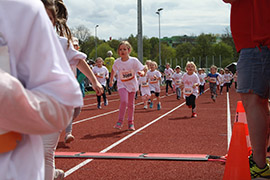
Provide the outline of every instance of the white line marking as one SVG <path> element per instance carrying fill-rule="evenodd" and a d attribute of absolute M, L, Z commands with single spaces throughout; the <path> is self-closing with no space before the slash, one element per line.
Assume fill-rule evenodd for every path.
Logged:
<path fill-rule="evenodd" d="M 105 113 L 94 116 L 80 120 L 77 121 L 72 123 L 72 125 L 73 125 L 83 122 L 93 119 L 104 116 L 114 113 L 119 111 L 119 109 L 118 109 Z M 161 99 L 175 94 L 169 94 L 168 96 L 163 96 L 159 98 Z M 143 102 L 141 102 L 136 104 L 135 105 L 135 106 L 143 104 Z M 154 101 L 156 99 L 155 97 Z"/>
<path fill-rule="evenodd" d="M 113 144 L 106 148 L 101 151 L 100 152 L 100 153 L 104 153 L 110 150 L 118 145 L 131 137 L 141 131 L 154 123 L 158 121 L 162 118 L 166 116 L 171 113 L 177 109 L 181 107 L 186 103 L 184 101 L 183 103 L 166 113 L 157 118 L 149 123 L 142 127 L 130 134 L 121 139 Z M 92 161 L 94 159 L 88 159 L 86 160 L 65 172 L 65 177 L 66 177 L 74 172 L 85 165 Z"/>
<path fill-rule="evenodd" d="M 227 149 L 229 149 L 230 141 L 231 141 L 232 131 L 231 122 L 231 118 L 230 105 L 229 94 L 227 91 L 227 144 L 228 142 L 227 147 Z"/>

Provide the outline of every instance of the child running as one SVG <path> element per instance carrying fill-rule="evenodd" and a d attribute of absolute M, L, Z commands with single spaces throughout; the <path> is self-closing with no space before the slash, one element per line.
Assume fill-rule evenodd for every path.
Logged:
<path fill-rule="evenodd" d="M 214 65 L 213 64 L 210 68 L 210 73 L 208 74 L 206 79 L 209 81 L 210 88 L 211 94 L 211 98 L 215 103 L 217 96 L 217 84 L 219 75 L 217 73 L 217 67 Z"/>
<path fill-rule="evenodd" d="M 150 108 L 153 108 L 153 103 L 154 95 L 157 99 L 157 110 L 159 110 L 161 109 L 160 96 L 160 87 L 161 73 L 155 69 L 158 67 L 156 62 L 154 61 L 152 61 L 150 65 L 150 69 L 147 74 L 147 77 L 149 80 L 150 89 L 151 93 L 151 97 Z"/>
<path fill-rule="evenodd" d="M 0 49 L 1 53 L 0 62 L 1 66 L 0 75 L 1 79 L 0 88 L 1 106 L 0 119 L 0 179 L 5 180 L 44 180 L 44 153 L 41 135 L 57 132 L 65 128 L 71 120 L 73 114 L 74 108 L 83 104 L 82 96 L 77 81 L 73 75 L 59 42 L 49 20 L 43 5 L 41 1 L 31 0 L 24 1 L 18 0 L 0 1 Z M 26 21 L 21 20 L 22 14 Z"/>
<path fill-rule="evenodd" d="M 167 62 L 166 67 L 164 71 L 166 79 L 166 96 L 168 96 L 168 87 L 169 85 L 174 92 L 174 90 L 172 86 L 172 76 L 174 73 L 173 69 L 171 67 L 170 69 L 170 64 L 168 63 Z"/>
<path fill-rule="evenodd" d="M 224 69 L 221 68 L 220 71 L 219 75 L 220 87 L 220 95 L 222 95 L 222 93 L 224 85 Z"/>
<path fill-rule="evenodd" d="M 128 41 L 123 41 L 119 44 L 118 49 L 118 53 L 120 57 L 115 62 L 112 69 L 111 74 L 110 83 L 110 87 L 112 87 L 113 83 L 113 78 L 117 72 L 117 78 L 118 78 L 117 82 L 118 90 L 120 98 L 119 117 L 118 121 L 114 127 L 114 128 L 119 129 L 121 129 L 123 122 L 125 116 L 126 108 L 128 109 L 128 130 L 134 131 L 135 130 L 134 123 L 134 111 L 135 107 L 134 105 L 135 97 L 135 93 L 138 89 L 138 85 L 137 78 L 135 77 L 137 72 L 140 76 L 144 75 L 144 70 L 143 72 L 144 67 L 140 61 L 137 58 L 129 56 L 132 50 L 132 47 Z"/>
<path fill-rule="evenodd" d="M 108 69 L 104 66 L 103 65 L 104 60 L 100 57 L 99 56 L 96 60 L 96 66 L 94 66 L 92 70 L 95 75 L 97 78 L 97 79 L 102 86 L 104 90 L 102 95 L 103 97 L 104 102 L 104 106 L 106 106 L 108 105 L 108 101 L 106 97 L 106 83 L 108 78 L 109 80 L 109 73 Z M 100 109 L 101 109 L 101 96 L 99 95 L 97 95 L 97 108 Z"/>
<path fill-rule="evenodd" d="M 147 109 L 148 107 L 148 100 L 150 99 L 151 95 L 149 84 L 148 80 L 146 76 L 147 75 L 148 67 L 149 66 L 145 65 L 144 72 L 145 74 L 142 76 L 140 76 L 139 81 L 140 87 L 140 91 L 143 103 L 144 103 L 144 109 Z"/>
<path fill-rule="evenodd" d="M 176 66 L 175 70 L 177 71 L 173 74 L 172 79 L 173 79 L 173 83 L 175 87 L 177 97 L 178 101 L 181 97 L 181 89 L 180 87 L 183 76 L 183 73 L 181 72 L 181 68 L 180 66 Z"/>
<path fill-rule="evenodd" d="M 197 117 L 196 108 L 196 102 L 195 104 L 196 99 L 198 96 L 198 88 L 200 81 L 196 73 L 195 74 L 196 66 L 193 62 L 188 61 L 186 65 L 186 71 L 187 71 L 183 76 L 181 86 L 183 89 L 184 98 L 186 99 L 186 105 L 190 108 L 192 108 L 192 113 L 191 117 Z"/>
<path fill-rule="evenodd" d="M 229 91 L 231 85 L 231 81 L 233 78 L 233 76 L 230 72 L 228 68 L 225 68 L 224 81 L 225 81 L 224 86 L 226 86 L 226 92 L 230 92 Z"/>
<path fill-rule="evenodd" d="M 200 80 L 199 91 L 200 95 L 204 93 L 205 87 L 205 79 L 207 76 L 204 71 L 204 69 L 200 68 L 198 70 L 198 76 Z"/>
<path fill-rule="evenodd" d="M 91 81 L 93 89 L 95 90 L 98 95 L 103 93 L 103 89 L 85 60 L 86 59 L 86 55 L 74 49 L 73 45 L 71 44 L 72 40 L 71 33 L 66 23 L 68 18 L 68 12 L 62 0 L 55 1 L 51 0 L 43 0 L 46 10 L 51 21 L 53 25 L 56 29 L 59 34 L 65 36 L 65 37 L 58 36 L 59 41 L 63 49 L 67 59 L 75 74 L 76 70 L 76 67 Z M 45 135 L 42 136 L 44 146 L 45 160 L 45 180 L 51 180 L 52 178 L 59 179 L 64 179 L 64 171 L 59 169 L 55 169 L 54 156 L 54 152 L 56 148 L 59 138 L 61 132 Z M 77 107 L 73 118 L 74 119 L 79 115 L 81 107 Z M 73 137 L 67 135 L 71 134 L 72 128 L 72 122 L 69 126 L 70 131 L 66 135 L 65 142 L 68 137 Z"/>

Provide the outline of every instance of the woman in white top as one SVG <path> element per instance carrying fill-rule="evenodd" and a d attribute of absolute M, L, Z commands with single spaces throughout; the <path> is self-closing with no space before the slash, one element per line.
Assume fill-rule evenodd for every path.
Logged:
<path fill-rule="evenodd" d="M 74 107 L 82 106 L 82 96 L 78 85 L 66 60 L 64 53 L 48 18 L 41 1 L 31 0 L 26 1 L 14 0 L 0 1 L 0 45 L 1 63 L 0 68 L 6 72 L 1 71 L 1 82 L 5 81 L 4 87 L 0 87 L 1 91 L 0 94 L 2 107 L 0 109 L 0 130 L 17 132 L 21 135 L 21 139 L 15 148 L 4 153 L 0 151 L 0 179 L 14 179 L 27 180 L 31 179 L 40 180 L 44 180 L 44 155 L 41 134 L 53 133 L 65 128 L 71 120 Z M 10 90 L 10 94 L 3 88 L 8 87 Z M 21 21 L 21 16 L 28 21 Z M 6 73 L 10 72 L 14 79 Z M 6 146 L 2 142 L 1 147 Z M 3 133 L 0 133 L 2 137 Z"/>

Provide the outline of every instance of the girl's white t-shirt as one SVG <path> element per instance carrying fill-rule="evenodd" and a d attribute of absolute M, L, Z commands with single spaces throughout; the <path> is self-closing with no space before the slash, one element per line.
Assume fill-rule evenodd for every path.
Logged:
<path fill-rule="evenodd" d="M 225 72 L 224 77 L 225 84 L 226 83 L 230 83 L 230 82 L 233 77 L 230 73 L 226 74 Z"/>
<path fill-rule="evenodd" d="M 206 73 L 199 74 L 198 72 L 198 76 L 200 81 L 200 85 L 203 86 L 205 83 L 205 78 L 207 77 Z"/>
<path fill-rule="evenodd" d="M 182 72 L 176 73 L 178 72 L 175 72 L 172 77 L 173 81 L 173 85 L 174 84 L 176 88 L 180 86 L 182 81 L 183 75 L 183 73 Z"/>
<path fill-rule="evenodd" d="M 98 66 L 94 66 L 94 68 L 92 70 L 94 74 L 96 74 L 97 79 L 100 83 L 101 85 L 106 86 L 106 76 L 108 79 L 109 74 L 108 69 L 104 66 L 103 66 L 99 68 Z"/>
<path fill-rule="evenodd" d="M 164 72 L 166 77 L 166 80 L 172 80 L 172 75 L 174 74 L 174 70 L 173 72 L 172 68 L 165 68 Z"/>
<path fill-rule="evenodd" d="M 80 59 L 85 60 L 87 58 L 86 54 L 82 53 L 83 52 L 78 51 L 73 47 L 72 42 L 69 43 L 69 47 L 68 45 L 68 41 L 66 37 L 57 36 L 63 49 L 65 53 L 67 59 L 73 72 L 75 76 L 77 76 L 77 72 L 76 67 L 79 62 Z"/>
<path fill-rule="evenodd" d="M 148 80 L 146 76 L 142 76 L 144 77 L 140 77 L 139 80 L 140 88 L 142 95 L 142 96 L 147 95 L 151 96 L 149 95 L 151 95 L 150 90 L 149 84 Z"/>
<path fill-rule="evenodd" d="M 186 94 L 185 91 L 186 89 L 186 92 L 192 92 L 191 94 L 196 95 L 194 96 L 198 97 L 198 92 L 199 94 L 198 87 L 199 86 L 194 87 L 192 86 L 196 83 L 198 83 L 199 85 L 200 81 L 199 78 L 196 73 L 191 74 L 193 75 L 188 75 L 186 72 L 183 76 L 182 81 L 184 85 L 183 94 L 184 94 L 184 98 L 188 97 L 190 94 Z"/>
<path fill-rule="evenodd" d="M 130 58 L 126 61 L 122 61 L 121 58 L 116 59 L 115 64 L 114 62 L 113 69 L 114 71 L 117 75 L 117 85 L 118 89 L 124 88 L 129 92 L 134 92 L 138 91 L 138 82 L 136 76 L 137 72 L 143 70 L 144 68 L 144 67 L 140 61 L 137 58 L 133 57 L 128 57 Z"/>
<path fill-rule="evenodd" d="M 160 80 L 156 79 L 155 76 L 158 78 L 162 77 L 161 76 L 161 73 L 159 71 L 155 70 L 153 71 L 149 70 L 147 73 L 147 77 L 149 81 L 150 89 L 152 91 L 156 92 L 160 92 Z"/>
<path fill-rule="evenodd" d="M 33 0 L 22 1 L 20 0 L 14 0 L 10 1 L 0 1 L 0 46 L 7 46 L 9 50 L 10 74 L 19 80 L 26 89 L 45 94 L 52 97 L 57 101 L 67 106 L 76 107 L 83 105 L 82 95 L 78 83 L 75 78 L 67 61 L 65 55 L 43 5 L 41 1 Z M 18 144 L 15 150 L 0 154 L 0 179 L 14 179 L 27 180 L 31 179 L 40 180 L 44 180 L 44 154 L 42 140 L 40 135 L 31 133 L 31 130 L 41 127 L 35 127 L 35 123 L 23 129 L 16 121 L 20 121 L 22 117 L 16 117 L 16 111 L 9 115 L 14 118 L 14 122 L 6 119 L 1 119 L 2 124 L 8 124 L 15 127 L 7 130 L 15 130 L 20 129 L 21 132 L 25 132 L 22 139 Z M 43 126 L 44 131 L 52 132 L 56 128 L 49 125 L 51 124 L 44 122 L 40 122 Z M 20 21 L 21 14 L 28 21 Z M 5 128 L 5 126 L 0 126 L 0 128 Z"/>

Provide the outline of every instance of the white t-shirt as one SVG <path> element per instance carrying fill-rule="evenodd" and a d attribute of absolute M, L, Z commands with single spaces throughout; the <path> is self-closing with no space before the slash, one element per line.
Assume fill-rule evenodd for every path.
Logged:
<path fill-rule="evenodd" d="M 199 74 L 198 72 L 198 76 L 200 81 L 200 84 L 202 87 L 205 83 L 205 78 L 207 77 L 206 73 L 203 73 Z"/>
<path fill-rule="evenodd" d="M 164 72 L 166 77 L 166 80 L 172 80 L 172 76 L 174 73 L 175 72 L 171 69 L 173 68 L 167 68 L 169 69 L 165 68 Z"/>
<path fill-rule="evenodd" d="M 230 73 L 225 74 L 227 73 L 224 74 L 224 79 L 225 83 L 230 83 L 230 82 L 233 77 Z"/>
<path fill-rule="evenodd" d="M 159 91 L 160 93 L 160 80 L 156 79 L 161 77 L 161 73 L 158 71 L 157 70 L 153 71 L 149 70 L 147 73 L 147 77 L 149 81 L 150 89 L 150 91 L 153 91 L 158 93 Z M 157 78 L 154 77 L 156 76 Z"/>
<path fill-rule="evenodd" d="M 149 84 L 148 80 L 146 76 L 141 77 L 139 79 L 139 83 L 141 88 L 140 88 L 142 95 L 142 96 L 147 95 L 151 96 L 149 95 L 151 95 L 150 90 Z"/>
<path fill-rule="evenodd" d="M 183 76 L 182 81 L 184 85 L 183 94 L 184 94 L 184 98 L 185 98 L 191 95 L 192 94 L 196 96 L 197 98 L 198 94 L 198 86 L 194 87 L 192 86 L 196 83 L 198 83 L 199 85 L 200 81 L 199 78 L 196 73 L 191 74 L 193 75 L 188 75 L 186 72 Z"/>
<path fill-rule="evenodd" d="M 36 92 L 42 93 L 52 97 L 57 101 L 68 106 L 75 107 L 83 105 L 82 95 L 78 84 L 67 62 L 66 57 L 61 46 L 43 5 L 41 1 L 33 0 L 22 1 L 20 0 L 6 0 L 0 2 L 0 33 L 2 37 L 0 37 L 0 47 L 7 46 L 9 54 L 10 70 L 11 75 L 18 79 L 26 89 Z M 40 135 L 34 135 L 33 130 L 42 128 L 43 132 L 51 133 L 56 131 L 54 126 L 46 122 L 40 121 L 38 127 L 36 123 L 32 123 L 32 118 L 27 122 L 23 121 L 23 117 L 17 117 L 16 111 L 12 111 L 7 119 L 1 119 L 0 128 L 4 128 L 11 131 L 24 132 L 22 141 L 19 142 L 15 150 L 0 154 L 0 179 L 14 179 L 27 180 L 31 179 L 40 180 L 44 180 L 44 155 L 42 141 Z M 21 20 L 22 15 L 25 20 Z M 26 122 L 28 127 L 24 127 Z M 33 113 L 27 111 L 24 113 Z M 7 129 L 7 126 L 13 128 Z"/>
<path fill-rule="evenodd" d="M 225 74 L 219 74 L 218 79 L 220 83 L 220 86 L 223 86 L 225 82 L 224 75 Z"/>
<path fill-rule="evenodd" d="M 117 85 L 118 89 L 124 88 L 129 92 L 134 92 L 138 91 L 138 82 L 136 76 L 137 72 L 143 70 L 144 68 L 144 67 L 140 61 L 137 58 L 133 57 L 128 57 L 130 58 L 126 61 L 122 61 L 121 58 L 116 59 L 115 64 L 114 62 L 113 68 L 114 72 L 118 75 L 117 78 Z"/>
<path fill-rule="evenodd" d="M 73 46 L 71 41 L 68 47 L 68 42 L 66 37 L 57 36 L 61 44 L 66 56 L 72 70 L 75 76 L 77 76 L 77 72 L 76 67 L 79 62 L 80 58 L 81 59 L 85 60 L 87 58 L 86 54 L 82 53 L 83 52 L 77 51 Z"/>
<path fill-rule="evenodd" d="M 175 72 L 172 77 L 173 81 L 173 83 L 177 89 L 181 84 L 181 82 L 183 77 L 183 73 L 182 72 L 176 73 L 178 72 Z"/>
<path fill-rule="evenodd" d="M 101 85 L 106 86 L 106 78 L 110 77 L 109 76 L 109 73 L 107 68 L 104 66 L 103 66 L 99 68 L 98 66 L 95 66 L 92 70 L 95 75 L 96 75 L 97 79 L 100 83 Z"/>

